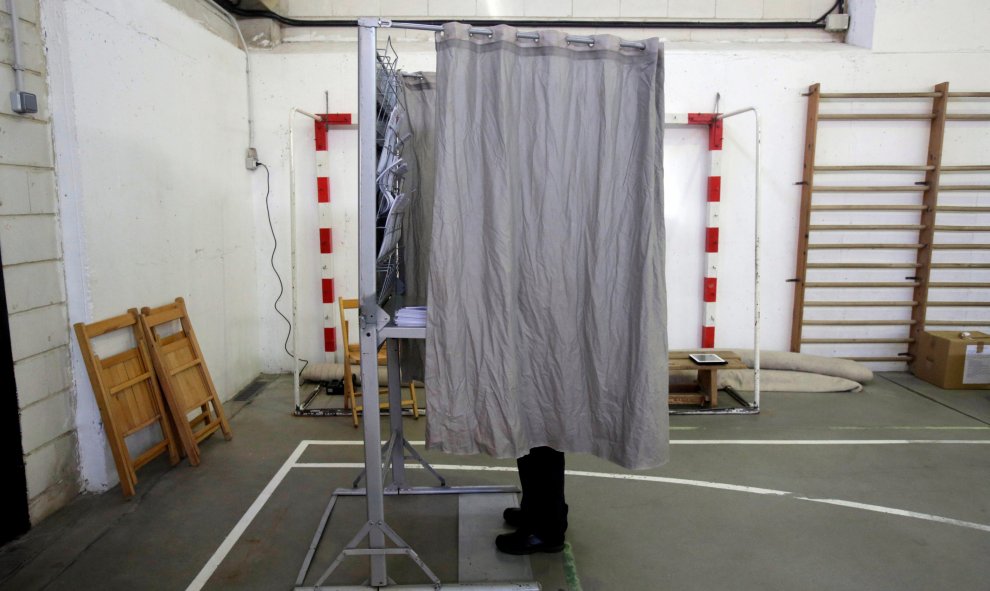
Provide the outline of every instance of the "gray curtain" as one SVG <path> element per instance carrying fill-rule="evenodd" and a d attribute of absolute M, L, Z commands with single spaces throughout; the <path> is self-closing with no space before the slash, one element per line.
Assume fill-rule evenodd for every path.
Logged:
<path fill-rule="evenodd" d="M 408 138 L 403 150 L 403 156 L 409 167 L 405 185 L 412 193 L 410 204 L 403 218 L 401 247 L 402 277 L 405 288 L 403 306 L 427 306 L 427 294 L 430 239 L 432 232 L 435 169 L 434 154 L 436 119 L 436 97 L 435 72 L 418 72 L 403 75 L 403 101 L 406 113 L 401 136 Z M 424 344 L 422 340 L 408 340 L 401 343 L 402 379 L 423 380 Z"/>
<path fill-rule="evenodd" d="M 662 152 L 663 88 L 662 49 L 657 39 L 646 40 L 646 50 L 621 48 L 616 36 L 595 36 L 593 46 L 567 42 L 563 33 L 541 30 L 539 42 L 517 38 L 514 27 L 495 26 L 492 36 L 469 35 L 468 26 L 451 22 L 438 37 L 436 171 L 429 281 L 429 310 L 426 347 L 428 446 L 454 453 L 485 453 L 501 458 L 520 457 L 537 445 L 567 452 L 588 452 L 628 468 L 658 467 L 668 458 L 666 301 L 665 297 Z"/>

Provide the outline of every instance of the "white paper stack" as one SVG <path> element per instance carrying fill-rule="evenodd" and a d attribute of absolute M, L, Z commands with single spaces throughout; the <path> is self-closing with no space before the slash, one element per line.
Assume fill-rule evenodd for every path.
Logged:
<path fill-rule="evenodd" d="M 427 306 L 415 306 L 413 307 L 405 307 L 400 309 L 396 312 L 394 317 L 395 325 L 401 327 L 426 327 Z"/>

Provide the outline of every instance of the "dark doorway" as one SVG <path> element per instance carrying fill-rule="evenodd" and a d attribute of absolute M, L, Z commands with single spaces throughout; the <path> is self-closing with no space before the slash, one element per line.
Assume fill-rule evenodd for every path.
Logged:
<path fill-rule="evenodd" d="M 11 346 L 5 288 L 2 271 L 0 274 L 0 473 L 4 474 L 8 483 L 12 502 L 11 506 L 3 508 L 4 517 L 0 521 L 0 546 L 26 533 L 30 527 L 28 500 L 19 415 L 19 408 Z M 2 268 L 2 254 L 0 254 L 0 268 Z"/>

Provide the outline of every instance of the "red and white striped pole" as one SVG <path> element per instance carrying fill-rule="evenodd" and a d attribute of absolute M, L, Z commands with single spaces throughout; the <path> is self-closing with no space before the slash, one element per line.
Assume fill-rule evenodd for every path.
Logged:
<path fill-rule="evenodd" d="M 338 314 L 335 304 L 335 286 L 334 281 L 331 188 L 329 173 L 329 143 L 328 132 L 332 125 L 351 125 L 351 113 L 336 113 L 334 114 L 320 114 L 321 121 L 314 122 L 315 130 L 316 170 L 317 195 L 319 207 L 319 240 L 321 256 L 321 274 L 324 327 L 324 349 L 327 354 L 334 354 L 337 350 L 337 322 Z"/>
<path fill-rule="evenodd" d="M 702 348 L 713 348 L 715 344 L 715 330 L 716 318 L 718 254 L 719 246 L 719 216 L 721 185 L 721 167 L 723 136 L 723 123 L 716 113 L 689 113 L 688 124 L 707 125 L 709 140 L 708 145 L 710 160 L 707 188 L 705 247 L 705 272 L 703 282 L 703 313 L 701 343 Z"/>

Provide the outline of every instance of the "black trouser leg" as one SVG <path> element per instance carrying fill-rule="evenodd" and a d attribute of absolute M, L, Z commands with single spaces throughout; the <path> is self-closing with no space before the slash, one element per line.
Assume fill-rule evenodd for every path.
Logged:
<path fill-rule="evenodd" d="M 564 454 L 549 447 L 532 448 L 529 454 L 516 460 L 523 494 L 521 508 L 525 519 L 533 533 L 549 544 L 562 542 L 567 526 L 567 515 L 568 509 L 564 495 L 564 475 L 565 465 Z"/>

